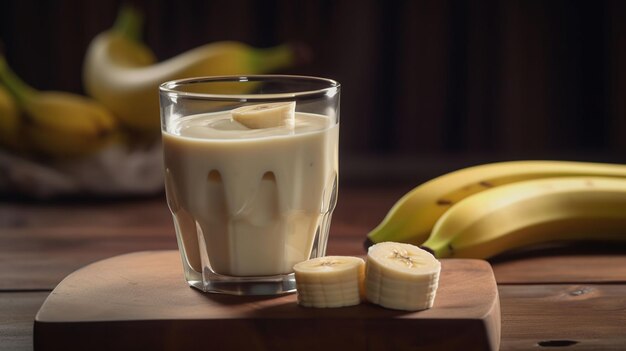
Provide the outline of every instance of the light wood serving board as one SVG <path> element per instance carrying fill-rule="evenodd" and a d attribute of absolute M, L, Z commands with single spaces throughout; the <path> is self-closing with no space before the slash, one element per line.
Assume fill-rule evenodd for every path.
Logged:
<path fill-rule="evenodd" d="M 188 286 L 184 280 L 178 251 L 137 252 L 114 257 L 91 264 L 69 275 L 53 291 L 39 310 L 34 323 L 34 342 L 36 350 L 201 350 L 498 350 L 500 341 L 500 307 L 497 288 L 491 267 L 485 260 L 444 259 L 434 307 L 428 310 L 412 312 L 390 310 L 368 303 L 350 307 L 325 309 L 304 308 L 296 304 L 296 294 L 278 296 L 246 297 L 202 293 Z"/>

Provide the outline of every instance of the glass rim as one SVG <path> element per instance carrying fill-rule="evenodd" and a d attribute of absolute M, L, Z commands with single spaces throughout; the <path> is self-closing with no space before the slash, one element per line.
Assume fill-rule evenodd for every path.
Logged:
<path fill-rule="evenodd" d="M 263 74 L 259 75 L 232 75 L 210 76 L 188 78 L 173 80 L 162 83 L 159 87 L 159 92 L 170 97 L 180 97 L 192 99 L 228 101 L 238 101 L 242 102 L 251 101 L 284 100 L 317 98 L 325 96 L 334 96 L 340 90 L 341 84 L 333 79 L 310 76 L 296 75 Z M 327 88 L 313 89 L 295 92 L 260 94 L 226 94 L 206 93 L 188 92 L 182 91 L 176 88 L 183 86 L 188 86 L 193 84 L 225 82 L 250 82 L 272 80 L 270 79 L 289 81 L 314 82 L 326 84 Z"/>

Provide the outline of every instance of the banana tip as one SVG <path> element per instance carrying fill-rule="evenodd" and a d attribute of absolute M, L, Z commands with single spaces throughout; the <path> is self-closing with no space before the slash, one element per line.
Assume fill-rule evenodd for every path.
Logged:
<path fill-rule="evenodd" d="M 366 238 L 363 243 L 363 248 L 364 246 L 365 251 L 368 251 L 369 247 L 375 244 L 373 241 L 368 238 Z"/>

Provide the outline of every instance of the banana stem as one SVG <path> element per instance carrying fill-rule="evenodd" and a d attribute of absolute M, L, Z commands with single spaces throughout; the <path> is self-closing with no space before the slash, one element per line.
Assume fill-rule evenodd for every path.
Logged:
<path fill-rule="evenodd" d="M 4 56 L 0 55 L 0 82 L 4 83 L 4 84 L 16 99 L 19 105 L 23 106 L 27 104 L 36 93 L 38 91 L 28 85 L 22 80 L 12 71 L 8 65 Z"/>
<path fill-rule="evenodd" d="M 271 72 L 281 68 L 287 67 L 293 63 L 295 58 L 294 55 L 294 51 L 291 45 L 287 44 L 285 44 L 265 49 L 255 49 L 251 56 L 251 66 L 254 68 L 255 72 Z"/>
<path fill-rule="evenodd" d="M 143 22 L 143 18 L 142 14 L 133 7 L 129 5 L 123 5 L 119 12 L 112 29 L 117 32 L 128 38 L 133 40 L 140 41 L 141 39 Z"/>

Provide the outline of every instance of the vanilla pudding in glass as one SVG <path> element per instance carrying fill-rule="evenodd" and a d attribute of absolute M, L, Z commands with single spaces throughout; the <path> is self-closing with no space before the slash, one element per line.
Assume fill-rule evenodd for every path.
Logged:
<path fill-rule="evenodd" d="M 190 285 L 203 291 L 247 295 L 281 294 L 295 290 L 293 267 L 296 263 L 324 255 L 332 213 L 337 197 L 339 119 L 339 84 L 332 80 L 310 77 L 265 75 L 261 76 L 195 78 L 164 83 L 160 89 L 165 181 L 167 201 L 173 217 L 186 280 Z"/>

